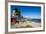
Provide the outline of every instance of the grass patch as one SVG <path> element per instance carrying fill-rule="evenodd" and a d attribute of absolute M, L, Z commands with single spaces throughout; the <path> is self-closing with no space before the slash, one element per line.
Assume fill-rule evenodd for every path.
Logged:
<path fill-rule="evenodd" d="M 33 27 L 30 25 L 26 25 L 26 27 Z"/>

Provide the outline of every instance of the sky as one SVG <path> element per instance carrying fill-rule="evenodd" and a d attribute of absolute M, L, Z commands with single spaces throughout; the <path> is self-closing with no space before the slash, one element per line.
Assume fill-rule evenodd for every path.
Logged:
<path fill-rule="evenodd" d="M 25 17 L 28 17 L 33 19 L 37 19 L 41 18 L 41 7 L 39 6 L 21 6 L 11 5 L 11 15 L 12 15 L 15 8 L 17 8 L 21 11 L 21 15 Z"/>

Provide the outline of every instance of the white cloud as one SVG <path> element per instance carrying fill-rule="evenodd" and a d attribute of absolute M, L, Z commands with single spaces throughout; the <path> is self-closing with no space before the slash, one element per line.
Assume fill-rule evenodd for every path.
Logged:
<path fill-rule="evenodd" d="M 24 16 L 28 18 L 30 16 Z"/>
<path fill-rule="evenodd" d="M 24 16 L 26 18 L 37 19 L 41 19 L 38 17 L 36 17 Z"/>

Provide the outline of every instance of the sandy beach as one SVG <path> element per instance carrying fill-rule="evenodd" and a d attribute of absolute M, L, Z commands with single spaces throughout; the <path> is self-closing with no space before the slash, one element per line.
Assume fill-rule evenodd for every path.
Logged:
<path fill-rule="evenodd" d="M 41 25 L 41 23 L 31 22 L 32 21 L 27 21 L 25 22 L 21 23 L 23 22 L 19 22 L 19 24 L 17 23 L 11 26 L 13 28 L 31 28 L 40 27 Z"/>

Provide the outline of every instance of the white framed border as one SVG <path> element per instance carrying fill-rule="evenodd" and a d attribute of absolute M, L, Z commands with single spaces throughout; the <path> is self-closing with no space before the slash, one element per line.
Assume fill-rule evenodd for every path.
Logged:
<path fill-rule="evenodd" d="M 33 4 L 21 3 L 13 3 L 9 2 L 8 5 L 8 32 L 13 32 L 24 31 L 32 31 L 39 30 L 43 30 L 43 5 L 41 4 Z M 10 10 L 11 12 L 10 8 L 12 8 L 10 6 L 12 5 L 16 5 L 27 6 L 40 6 L 41 8 L 41 27 L 33 28 L 21 28 L 13 29 L 9 28 L 11 27 L 10 19 L 11 21 L 10 17 L 11 19 L 10 15 L 11 17 L 10 12 L 11 14 Z"/>

